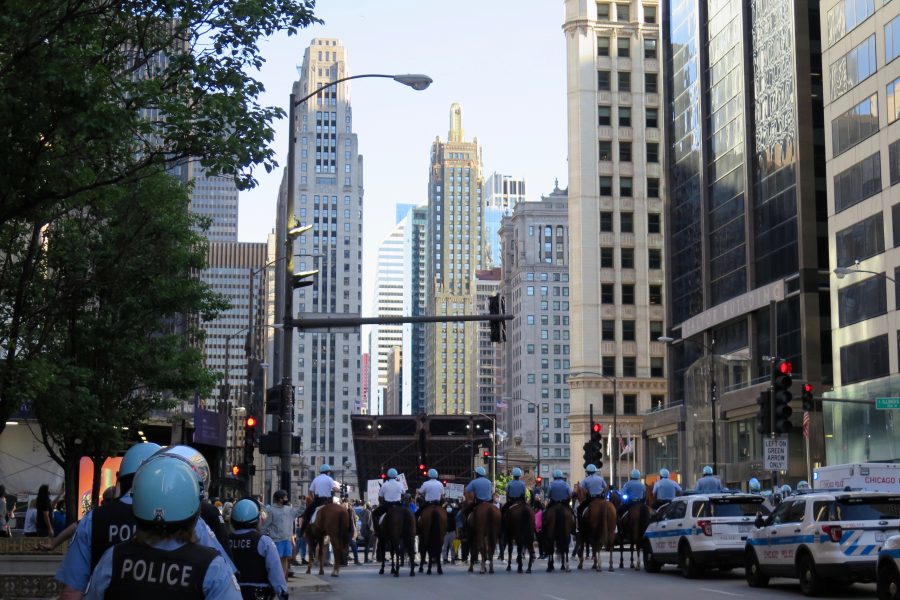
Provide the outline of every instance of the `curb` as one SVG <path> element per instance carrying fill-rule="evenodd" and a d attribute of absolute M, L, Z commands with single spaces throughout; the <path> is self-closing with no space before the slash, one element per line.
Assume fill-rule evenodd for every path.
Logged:
<path fill-rule="evenodd" d="M 293 577 L 287 580 L 289 592 L 301 594 L 304 593 L 319 593 L 332 591 L 331 585 L 318 576 L 312 575 L 308 575 L 304 574 L 297 574 Z"/>

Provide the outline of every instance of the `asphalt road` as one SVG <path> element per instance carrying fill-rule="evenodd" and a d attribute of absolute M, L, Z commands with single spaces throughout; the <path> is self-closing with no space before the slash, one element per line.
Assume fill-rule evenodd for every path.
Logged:
<path fill-rule="evenodd" d="M 577 571 L 573 562 L 571 573 L 546 572 L 546 561 L 536 560 L 532 574 L 516 574 L 515 568 L 509 573 L 495 560 L 495 575 L 481 575 L 467 572 L 466 567 L 446 565 L 442 576 L 419 574 L 410 579 L 406 568 L 399 578 L 378 574 L 378 567 L 372 564 L 344 567 L 339 578 L 329 577 L 330 567 L 322 578 L 333 588 L 327 597 L 350 600 L 370 599 L 374 600 L 433 599 L 478 600 L 484 598 L 503 600 L 580 600 L 614 595 L 616 600 L 632 599 L 645 600 L 753 599 L 757 598 L 803 600 L 797 581 L 786 579 L 773 579 L 769 587 L 764 589 L 749 588 L 744 578 L 743 570 L 737 569 L 729 573 L 714 572 L 695 580 L 687 580 L 673 567 L 667 566 L 658 575 L 628 569 L 626 556 L 626 568 L 619 570 L 617 555 L 614 571 L 598 573 L 587 570 Z M 855 584 L 851 586 L 836 586 L 829 598 L 876 598 L 875 584 Z"/>

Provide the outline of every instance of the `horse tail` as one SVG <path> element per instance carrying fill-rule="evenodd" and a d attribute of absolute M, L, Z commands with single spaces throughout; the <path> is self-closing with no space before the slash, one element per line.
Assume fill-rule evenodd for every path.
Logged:
<path fill-rule="evenodd" d="M 430 544 L 432 553 L 438 561 L 440 558 L 440 550 L 443 542 L 440 530 L 440 510 L 444 510 L 438 506 L 437 508 L 432 508 L 430 516 L 431 520 L 430 527 L 430 531 L 431 539 Z"/>
<path fill-rule="evenodd" d="M 519 535 L 522 542 L 527 545 L 533 543 L 534 537 L 534 526 L 533 513 L 527 509 L 527 505 L 521 505 L 524 507 L 519 510 Z"/>

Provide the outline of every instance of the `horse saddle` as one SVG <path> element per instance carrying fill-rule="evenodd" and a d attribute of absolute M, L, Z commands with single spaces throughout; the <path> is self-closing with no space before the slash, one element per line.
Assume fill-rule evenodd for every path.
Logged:
<path fill-rule="evenodd" d="M 316 507 L 310 519 L 310 524 L 314 523 L 319 512 L 323 507 L 325 505 L 320 506 Z"/>

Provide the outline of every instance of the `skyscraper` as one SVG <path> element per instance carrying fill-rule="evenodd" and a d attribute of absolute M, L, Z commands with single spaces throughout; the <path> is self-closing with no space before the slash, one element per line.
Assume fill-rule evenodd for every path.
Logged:
<path fill-rule="evenodd" d="M 382 242 L 378 249 L 376 270 L 375 293 L 373 312 L 376 317 L 398 317 L 404 315 L 404 256 L 406 249 L 404 242 L 407 220 L 403 218 Z M 370 387 L 373 392 L 373 397 L 383 398 L 390 374 L 388 364 L 393 348 L 403 346 L 403 325 L 399 324 L 375 325 L 371 331 L 369 355 L 373 358 L 374 366 L 371 373 L 372 380 Z M 384 414 L 400 414 L 396 412 Z"/>
<path fill-rule="evenodd" d="M 517 204 L 525 201 L 525 178 L 517 178 L 495 172 L 486 178 L 484 188 L 485 218 L 485 240 L 488 245 L 489 259 L 489 267 L 500 267 L 502 263 L 501 259 L 500 238 L 499 234 L 502 218 L 510 215 Z"/>
<path fill-rule="evenodd" d="M 312 226 L 312 230 L 296 238 L 294 246 L 296 271 L 319 269 L 313 285 L 295 291 L 294 305 L 299 316 L 305 313 L 321 317 L 332 315 L 360 315 L 363 213 L 362 158 L 358 153 L 357 135 L 353 131 L 349 84 L 343 83 L 329 88 L 297 107 L 298 130 L 295 155 L 298 159 L 296 220 Z M 354 460 L 349 420 L 362 393 L 361 370 L 361 341 L 359 332 L 315 333 L 299 330 L 295 338 L 295 433 L 302 436 L 306 464 L 313 468 L 322 464 L 339 465 Z M 305 52 L 298 81 L 293 86 L 295 97 L 300 98 L 325 84 L 350 75 L 345 49 L 336 38 L 315 38 Z M 349 469 L 344 474 L 345 479 L 352 479 Z"/>
<path fill-rule="evenodd" d="M 464 139 L 461 105 L 454 103 L 451 107 L 448 141 L 444 142 L 438 137 L 432 145 L 429 181 L 427 277 L 428 288 L 427 299 L 430 314 L 439 315 L 472 314 L 475 300 L 475 272 L 483 267 L 487 259 L 483 236 L 482 163 L 481 150 L 476 138 L 469 142 Z M 477 349 L 479 327 L 473 322 L 439 323 L 427 327 L 426 377 L 426 411 L 430 414 L 457 414 L 478 410 L 477 399 L 472 397 L 472 366 L 467 357 Z"/>
<path fill-rule="evenodd" d="M 648 467 L 674 466 L 691 477 L 709 463 L 729 486 L 756 475 L 761 455 L 761 439 L 756 430 L 757 395 L 769 385 L 770 355 L 791 360 L 796 380 L 830 383 L 829 337 L 824 146 L 818 1 L 765 0 L 709 2 L 701 0 L 670 0 L 664 7 L 665 108 L 667 179 L 668 322 L 674 342 L 669 353 L 670 401 L 647 419 Z M 802 452 L 792 453 L 788 476 L 807 474 Z M 789 445 L 802 448 L 798 411 Z M 813 439 L 812 459 L 821 461 L 820 447 Z"/>
<path fill-rule="evenodd" d="M 665 394 L 665 347 L 654 338 L 662 333 L 665 316 L 662 291 L 664 285 L 662 219 L 663 214 L 659 80 L 660 76 L 658 6 L 655 2 L 627 1 L 619 2 L 566 0 L 564 34 L 567 40 L 569 173 L 569 216 L 572 332 L 570 442 L 573 477 L 583 473 L 582 448 L 590 427 L 588 416 L 590 405 L 607 432 L 616 421 L 615 437 L 640 435 L 642 415 Z"/>
<path fill-rule="evenodd" d="M 238 234 L 238 210 L 239 192 L 233 177 L 225 175 L 215 176 L 208 175 L 198 161 L 194 161 L 191 166 L 190 172 L 193 178 L 193 189 L 191 195 L 190 212 L 203 217 L 208 219 L 209 228 L 202 233 L 212 242 L 237 242 Z"/>
<path fill-rule="evenodd" d="M 836 277 L 832 273 L 831 306 L 832 346 L 830 356 L 823 353 L 823 360 L 834 364 L 834 391 L 814 387 L 814 394 L 838 398 L 870 399 L 897 396 L 900 357 L 895 352 L 900 300 L 900 188 L 900 59 L 900 2 L 827 0 L 820 5 L 823 57 L 825 149 L 827 179 L 830 268 L 860 269 L 867 272 Z M 823 402 L 824 429 L 820 429 L 814 413 L 812 432 L 824 431 L 827 464 L 876 461 L 897 461 L 900 455 L 897 444 L 896 411 L 874 409 L 872 405 L 831 402 Z"/>
<path fill-rule="evenodd" d="M 404 231 L 403 284 L 403 314 L 417 316 L 426 314 L 426 255 L 428 224 L 428 206 L 418 206 L 408 212 Z M 403 327 L 402 371 L 403 399 L 402 414 L 420 414 L 425 412 L 426 350 L 426 325 L 422 323 L 405 323 Z"/>

